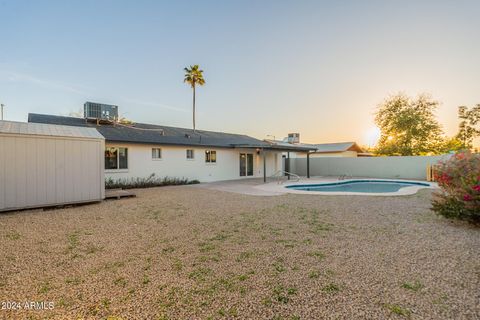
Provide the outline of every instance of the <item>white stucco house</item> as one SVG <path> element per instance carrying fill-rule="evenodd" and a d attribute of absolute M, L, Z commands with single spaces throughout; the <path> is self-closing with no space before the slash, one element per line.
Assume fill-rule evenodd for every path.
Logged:
<path fill-rule="evenodd" d="M 114 179 L 127 178 L 145 178 L 153 173 L 160 177 L 171 177 L 184 178 L 206 182 L 257 177 L 266 178 L 283 169 L 282 153 L 287 152 L 301 153 L 311 151 L 313 147 L 297 145 L 279 145 L 250 137 L 246 135 L 209 131 L 189 129 L 140 123 L 128 124 L 122 124 L 116 121 L 93 121 L 87 118 L 69 117 L 29 113 L 28 122 L 56 125 L 86 127 L 95 128 L 105 139 L 105 151 L 104 155 L 105 171 L 105 177 Z"/>

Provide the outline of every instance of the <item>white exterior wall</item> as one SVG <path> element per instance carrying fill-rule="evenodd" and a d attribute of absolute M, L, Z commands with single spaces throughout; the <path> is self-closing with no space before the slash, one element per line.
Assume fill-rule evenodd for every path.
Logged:
<path fill-rule="evenodd" d="M 104 140 L 67 137 L 0 134 L 0 211 L 95 201 L 104 200 Z"/>
<path fill-rule="evenodd" d="M 245 149 L 215 148 L 180 146 L 136 144 L 112 143 L 107 143 L 106 147 L 123 147 L 128 148 L 128 169 L 112 170 L 105 170 L 105 177 L 114 179 L 128 178 L 145 178 L 149 176 L 153 173 L 158 177 L 187 178 L 191 180 L 196 179 L 202 182 L 207 182 L 238 179 L 245 178 L 252 178 L 252 176 L 244 177 L 240 177 L 239 167 L 240 165 L 240 153 L 252 153 L 254 156 L 254 177 L 263 177 L 263 161 L 262 154 L 257 154 L 256 149 Z M 267 176 L 271 175 L 282 168 L 281 152 L 267 151 Z M 205 150 L 212 150 L 216 151 L 217 163 L 205 163 Z M 152 148 L 161 148 L 162 152 L 162 159 L 152 159 Z M 192 160 L 186 158 L 186 149 L 194 149 L 194 159 Z"/>

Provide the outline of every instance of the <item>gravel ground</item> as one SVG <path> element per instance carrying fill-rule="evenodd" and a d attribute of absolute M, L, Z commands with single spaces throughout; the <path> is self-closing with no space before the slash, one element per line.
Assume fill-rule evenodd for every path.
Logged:
<path fill-rule="evenodd" d="M 480 230 L 469 225 L 440 218 L 429 210 L 430 190 L 423 190 L 414 196 L 396 197 L 344 197 L 288 194 L 274 197 L 251 196 L 210 190 L 191 186 L 137 190 L 137 198 L 49 211 L 34 210 L 0 215 L 0 301 L 54 301 L 54 310 L 0 310 L 0 318 L 63 319 L 112 319 L 349 319 L 478 319 L 480 315 Z"/>

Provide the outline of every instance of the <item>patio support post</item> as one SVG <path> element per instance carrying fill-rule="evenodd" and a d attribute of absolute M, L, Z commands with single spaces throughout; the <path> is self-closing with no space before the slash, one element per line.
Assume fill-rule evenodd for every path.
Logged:
<path fill-rule="evenodd" d="M 290 180 L 290 173 L 289 175 L 290 171 L 290 152 L 287 152 L 287 160 L 286 171 L 288 172 L 287 177 L 288 180 Z"/>
<path fill-rule="evenodd" d="M 264 183 L 266 183 L 266 154 L 265 150 L 262 151 L 263 157 L 263 173 Z"/>
<path fill-rule="evenodd" d="M 307 152 L 307 178 L 310 178 L 310 152 Z"/>

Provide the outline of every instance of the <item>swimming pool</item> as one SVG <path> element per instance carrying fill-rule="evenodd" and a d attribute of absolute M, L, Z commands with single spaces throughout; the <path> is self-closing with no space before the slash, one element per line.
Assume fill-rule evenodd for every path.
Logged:
<path fill-rule="evenodd" d="M 345 194 L 365 193 L 369 194 L 373 193 L 377 194 L 394 193 L 398 192 L 400 189 L 408 187 L 426 187 L 431 187 L 431 185 L 427 183 L 412 181 L 390 180 L 375 180 L 359 179 L 357 180 L 349 180 L 334 182 L 330 182 L 315 184 L 298 184 L 286 186 L 289 189 L 301 191 L 324 192 L 347 193 Z"/>

